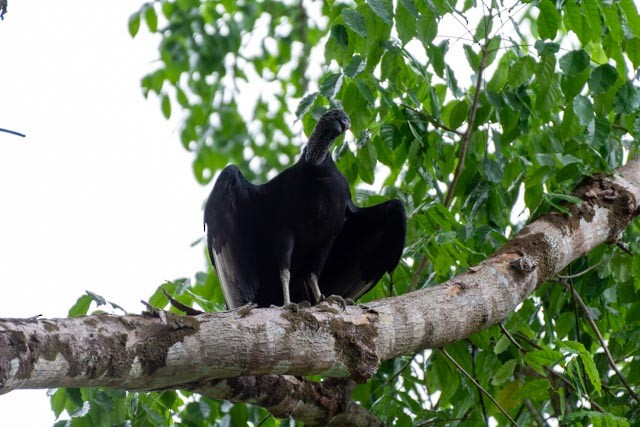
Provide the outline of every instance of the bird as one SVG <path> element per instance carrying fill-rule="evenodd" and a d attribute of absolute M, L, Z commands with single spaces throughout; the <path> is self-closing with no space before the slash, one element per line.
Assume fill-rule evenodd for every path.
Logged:
<path fill-rule="evenodd" d="M 406 234 L 406 214 L 400 200 L 391 200 L 371 207 L 361 208 L 352 202 L 348 180 L 338 169 L 330 153 L 332 142 L 352 126 L 348 116 L 343 110 L 333 109 L 321 115 L 298 161 L 261 186 L 250 183 L 235 164 L 225 167 L 218 177 L 205 205 L 204 219 L 209 257 L 218 275 L 227 308 L 234 309 L 249 304 L 261 307 L 280 306 L 291 307 L 303 301 L 321 302 L 328 295 L 343 299 L 357 299 L 371 288 L 387 272 L 393 271 L 401 258 Z"/>

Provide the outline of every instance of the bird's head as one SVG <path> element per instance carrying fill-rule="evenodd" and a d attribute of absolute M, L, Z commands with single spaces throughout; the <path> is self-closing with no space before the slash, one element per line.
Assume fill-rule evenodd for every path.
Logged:
<path fill-rule="evenodd" d="M 333 109 L 323 114 L 314 129 L 310 137 L 308 146 L 305 151 L 306 160 L 316 165 L 322 163 L 327 155 L 330 144 L 339 136 L 344 133 L 350 128 L 351 124 L 349 117 L 344 111 L 337 109 Z"/>
<path fill-rule="evenodd" d="M 328 135 L 332 135 L 332 140 L 345 132 L 350 128 L 351 124 L 349 117 L 344 111 L 337 109 L 333 109 L 322 115 L 315 128 L 314 133 L 317 131 Z"/>

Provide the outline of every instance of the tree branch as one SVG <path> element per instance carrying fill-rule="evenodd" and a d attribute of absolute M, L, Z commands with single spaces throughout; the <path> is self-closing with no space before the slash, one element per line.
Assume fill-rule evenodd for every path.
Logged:
<path fill-rule="evenodd" d="M 252 404 L 262 406 L 276 417 L 283 418 L 292 417 L 306 426 L 344 426 L 348 425 L 367 426 L 383 426 L 382 422 L 361 406 L 351 401 L 351 393 L 354 383 L 346 379 L 331 379 L 321 382 L 316 382 L 301 378 L 284 375 L 266 375 L 204 381 L 185 385 L 184 389 L 212 398 Z"/>
<path fill-rule="evenodd" d="M 561 271 L 572 261 L 603 242 L 615 242 L 619 234 L 639 212 L 637 200 L 640 196 L 640 160 L 634 159 L 609 178 L 599 175 L 584 181 L 573 194 L 584 202 L 566 207 L 572 215 L 552 213 L 541 217 L 527 226 L 496 253 L 477 266 L 441 285 L 343 310 L 324 303 L 295 313 L 278 308 L 208 313 L 190 317 L 164 313 L 162 317 L 97 315 L 66 319 L 0 319 L 0 394 L 23 388 L 80 387 L 109 387 L 132 390 L 146 390 L 188 387 L 217 379 L 264 375 L 320 375 L 364 381 L 376 372 L 380 361 L 457 341 L 501 321 L 541 283 Z"/>

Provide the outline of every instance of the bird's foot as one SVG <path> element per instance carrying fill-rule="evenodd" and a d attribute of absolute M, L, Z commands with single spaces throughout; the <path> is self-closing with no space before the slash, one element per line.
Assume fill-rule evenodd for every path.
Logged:
<path fill-rule="evenodd" d="M 301 309 L 307 309 L 311 307 L 311 303 L 309 301 L 305 300 L 302 301 L 298 303 L 298 308 Z"/>
<path fill-rule="evenodd" d="M 284 304 L 283 308 L 294 313 L 295 313 L 299 312 L 300 308 L 298 304 L 290 302 L 291 303 Z"/>
<path fill-rule="evenodd" d="M 346 308 L 348 304 L 347 302 L 344 298 L 339 295 L 332 295 L 327 298 L 326 297 L 326 302 L 330 304 L 335 304 L 339 305 L 342 309 L 342 311 L 346 310 Z M 351 305 L 353 305 L 353 301 L 351 299 Z"/>
<path fill-rule="evenodd" d="M 253 309 L 258 307 L 259 306 L 255 303 L 251 303 L 251 302 L 232 310 L 235 312 L 240 316 L 238 317 L 245 317 L 250 314 L 250 313 Z"/>

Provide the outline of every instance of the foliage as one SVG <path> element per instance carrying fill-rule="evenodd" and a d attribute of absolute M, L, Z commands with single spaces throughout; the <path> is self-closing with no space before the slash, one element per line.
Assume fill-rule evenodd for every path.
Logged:
<path fill-rule="evenodd" d="M 408 211 L 408 243 L 401 267 L 362 299 L 376 299 L 434 285 L 483 260 L 523 226 L 528 217 L 575 202 L 569 191 L 584 176 L 617 168 L 635 150 L 640 128 L 640 93 L 636 71 L 640 65 L 640 18 L 633 0 L 542 0 L 534 2 L 491 2 L 430 0 L 309 1 L 160 0 L 146 4 L 129 19 L 129 32 L 135 37 L 143 21 L 149 31 L 161 34 L 159 67 L 141 80 L 144 95 L 157 94 L 163 115 L 182 114 L 181 142 L 194 155 L 193 170 L 198 183 L 208 184 L 225 164 L 236 163 L 253 181 L 263 181 L 294 161 L 318 116 L 329 106 L 341 107 L 352 117 L 352 133 L 336 145 L 334 155 L 358 202 L 367 205 L 393 196 L 402 199 Z M 447 347 L 447 352 L 522 426 L 550 418 L 567 424 L 628 425 L 640 423 L 640 407 L 611 368 L 588 318 L 593 318 L 626 382 L 640 391 L 640 259 L 609 245 L 598 248 L 570 265 L 566 278 L 544 284 L 505 321 L 504 328 L 497 325 Z M 390 425 L 484 425 L 488 416 L 503 424 L 508 420 L 440 350 L 433 350 L 384 362 L 376 376 L 356 389 L 353 397 Z M 214 425 L 279 425 L 262 408 L 220 402 L 183 392 L 127 393 L 105 390 L 57 390 L 50 396 L 56 417 L 65 409 L 73 425 Z M 197 273 L 193 285 L 185 279 L 162 285 L 182 302 L 212 310 L 224 307 L 214 271 Z M 640 250 L 639 228 L 632 224 L 623 237 L 633 253 Z M 583 311 L 567 287 L 573 285 L 589 309 Z M 167 304 L 160 290 L 151 299 L 155 305 Z"/>

